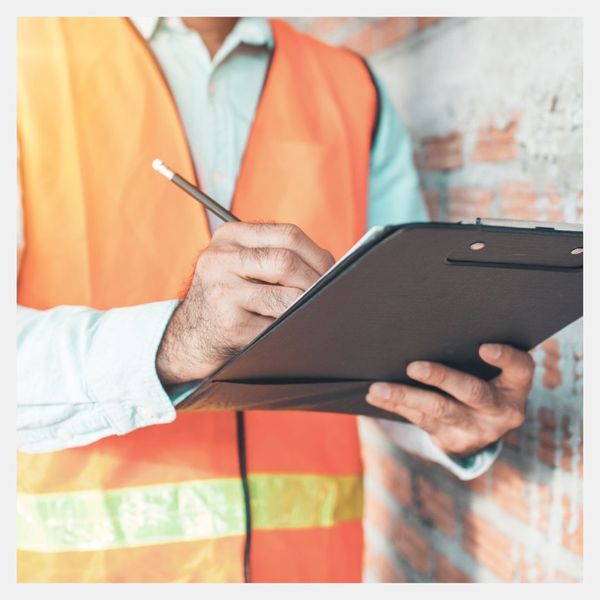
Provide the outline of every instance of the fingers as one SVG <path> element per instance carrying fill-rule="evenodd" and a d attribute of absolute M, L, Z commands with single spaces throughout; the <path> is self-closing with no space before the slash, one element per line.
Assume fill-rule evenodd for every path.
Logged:
<path fill-rule="evenodd" d="M 319 277 L 319 273 L 301 259 L 299 255 L 290 250 L 282 248 L 254 248 L 242 247 L 234 255 L 233 272 L 238 276 L 263 282 L 296 288 L 302 292 L 309 288 Z"/>
<path fill-rule="evenodd" d="M 249 343 L 260 334 L 275 320 L 272 318 L 257 314 L 250 313 L 246 322 L 242 338 L 242 342 L 240 347 Z"/>
<path fill-rule="evenodd" d="M 302 293 L 298 288 L 288 287 L 273 285 L 264 285 L 242 281 L 237 289 L 239 296 L 239 302 L 241 307 L 250 312 L 275 319 L 279 317 Z"/>
<path fill-rule="evenodd" d="M 494 399 L 492 391 L 487 382 L 474 376 L 440 364 L 424 361 L 415 361 L 408 365 L 407 372 L 410 377 L 420 382 L 439 388 L 457 400 L 475 409 L 488 407 L 493 404 Z"/>
<path fill-rule="evenodd" d="M 306 235 L 298 226 L 291 224 L 257 224 L 236 222 L 223 224 L 214 234 L 214 239 L 227 241 L 233 244 L 250 248 L 282 248 L 292 251 L 296 254 L 320 276 L 334 264 L 334 258 L 329 252 L 321 248 Z"/>
<path fill-rule="evenodd" d="M 272 323 L 274 319 L 263 315 L 256 314 L 244 309 L 237 300 L 229 299 L 220 315 L 215 315 L 215 319 L 219 323 L 214 333 L 214 337 L 219 341 L 217 345 L 226 348 L 227 352 L 231 353 L 236 352 L 241 348 L 248 343 Z"/>
<path fill-rule="evenodd" d="M 533 378 L 535 363 L 531 355 L 527 352 L 522 351 L 508 345 L 500 344 L 481 344 L 479 352 L 481 358 L 486 362 L 501 369 L 502 373 L 495 379 L 496 385 L 505 388 L 513 390 L 529 390 Z"/>
<path fill-rule="evenodd" d="M 366 399 L 370 404 L 402 416 L 419 427 L 430 433 L 437 431 L 439 427 L 448 425 L 461 420 L 462 407 L 451 399 L 435 392 L 424 390 L 401 384 L 394 384 L 378 382 L 370 386 Z"/>

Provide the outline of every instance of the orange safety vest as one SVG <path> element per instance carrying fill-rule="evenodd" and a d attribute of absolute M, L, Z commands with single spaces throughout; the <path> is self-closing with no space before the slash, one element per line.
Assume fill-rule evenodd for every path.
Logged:
<path fill-rule="evenodd" d="M 189 180 L 196 181 L 191 155 L 173 97 L 148 45 L 126 18 L 19 18 L 18 23 L 18 128 L 26 244 L 18 284 L 18 303 L 41 310 L 65 304 L 107 309 L 180 297 L 201 251 L 211 240 L 204 209 L 150 169 L 157 155 Z M 243 556 L 246 543 L 244 497 L 240 476 L 235 412 L 205 413 L 181 411 L 173 423 L 142 428 L 123 436 L 111 436 L 85 447 L 44 454 L 18 453 L 18 581 L 50 582 L 243 581 Z M 232 211 L 244 221 L 294 222 L 339 258 L 365 230 L 370 143 L 377 111 L 377 95 L 370 74 L 360 58 L 347 51 L 322 44 L 275 20 L 271 24 L 276 45 L 239 174 Z M 245 413 L 246 456 L 252 523 L 250 559 L 252 581 L 360 581 L 362 564 L 362 471 L 355 417 L 330 414 L 258 411 Z"/>

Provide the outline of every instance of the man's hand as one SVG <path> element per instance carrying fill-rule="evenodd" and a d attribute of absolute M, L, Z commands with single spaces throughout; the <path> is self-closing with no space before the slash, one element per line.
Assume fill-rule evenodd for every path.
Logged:
<path fill-rule="evenodd" d="M 158 351 L 156 361 L 157 372 L 164 385 L 186 382 L 206 377 L 220 366 L 225 360 L 252 340 L 283 312 L 334 263 L 333 255 L 318 246 L 295 225 L 277 224 L 226 223 L 215 232 L 211 242 L 198 258 L 192 283 L 186 297 L 173 314 Z"/>
<path fill-rule="evenodd" d="M 498 440 L 509 431 L 520 426 L 524 419 L 526 402 L 531 388 L 534 370 L 534 361 L 529 354 L 506 345 L 494 344 L 483 344 L 479 351 L 481 358 L 486 362 L 502 369 L 502 373 L 489 382 L 437 363 L 416 361 L 408 365 L 407 372 L 412 379 L 439 388 L 440 392 L 429 391 L 402 384 L 376 383 L 371 385 L 366 400 L 377 407 L 396 413 L 428 432 L 432 438 L 445 452 L 460 455 L 471 454 Z"/>

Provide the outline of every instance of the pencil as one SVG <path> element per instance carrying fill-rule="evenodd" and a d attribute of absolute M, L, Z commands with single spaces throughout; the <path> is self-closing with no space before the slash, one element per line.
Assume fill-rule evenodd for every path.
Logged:
<path fill-rule="evenodd" d="M 161 174 L 186 192 L 212 212 L 226 222 L 236 222 L 240 220 L 222 206 L 222 205 L 200 190 L 184 178 L 170 169 L 164 162 L 159 159 L 155 159 L 152 163 L 152 167 Z"/>

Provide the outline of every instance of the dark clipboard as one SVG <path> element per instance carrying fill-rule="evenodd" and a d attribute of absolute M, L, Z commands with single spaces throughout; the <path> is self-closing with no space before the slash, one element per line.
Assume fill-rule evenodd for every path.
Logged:
<path fill-rule="evenodd" d="M 304 410 L 355 414 L 403 421 L 400 417 L 367 404 L 364 398 L 373 381 L 414 382 L 406 374 L 406 366 L 415 359 L 434 360 L 490 380 L 500 371 L 479 359 L 478 346 L 485 342 L 507 343 L 527 351 L 583 315 L 583 272 L 583 231 L 475 224 L 415 223 L 382 228 L 371 240 L 350 253 L 260 335 L 203 382 L 177 409 L 201 411 L 228 410 Z"/>

